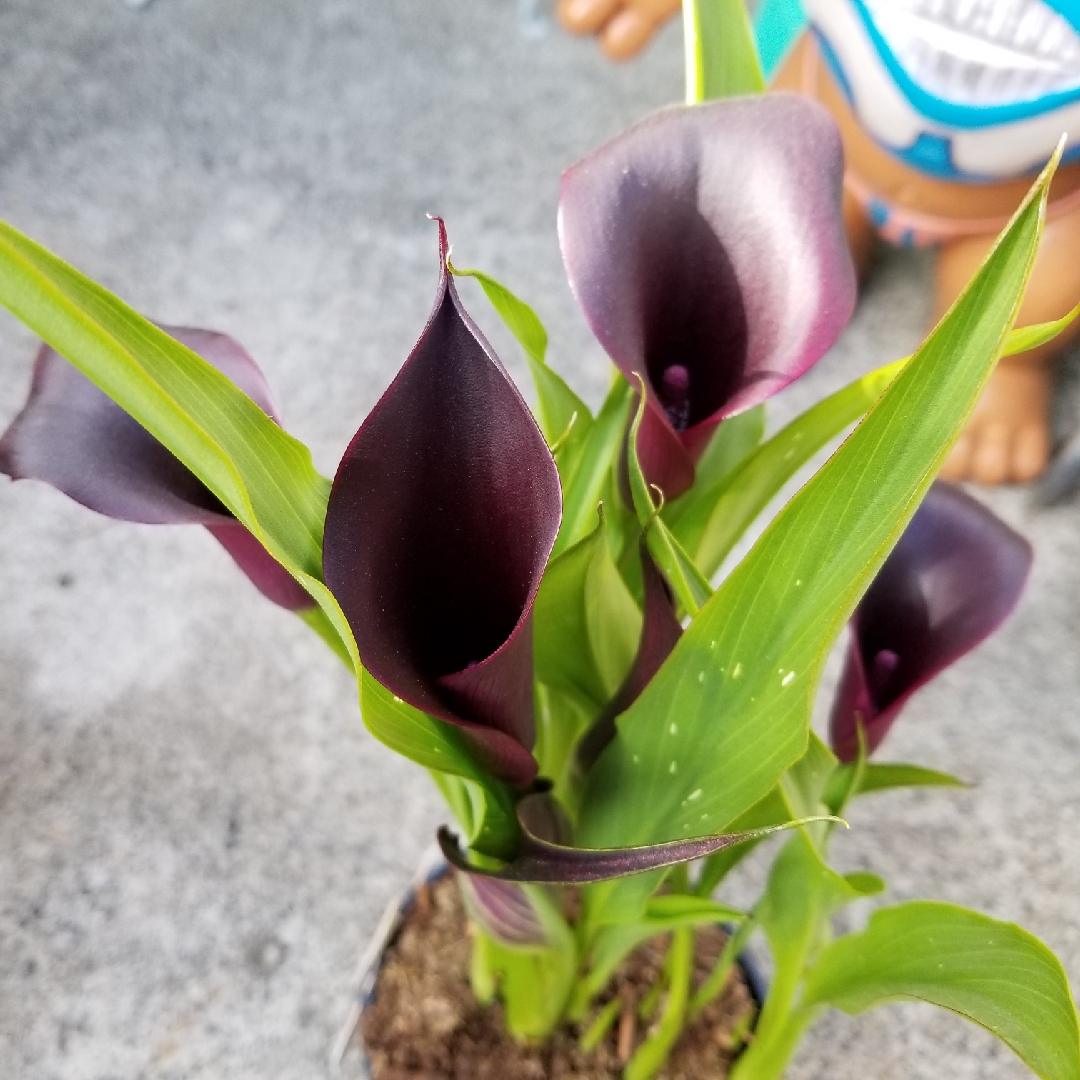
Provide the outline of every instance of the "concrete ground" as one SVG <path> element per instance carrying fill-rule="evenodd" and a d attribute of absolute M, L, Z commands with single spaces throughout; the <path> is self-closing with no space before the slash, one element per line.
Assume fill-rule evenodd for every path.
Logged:
<path fill-rule="evenodd" d="M 324 1074 L 327 1049 L 347 1009 L 351 968 L 386 899 L 405 882 L 444 813 L 423 772 L 378 746 L 362 727 L 349 677 L 298 620 L 264 604 L 202 530 L 138 527 L 102 520 L 42 486 L 2 482 L 0 497 L 0 1075 L 27 1080 L 307 1080 Z M 428 312 L 436 279 L 435 233 L 425 213 L 445 214 L 459 264 L 486 267 L 534 303 L 551 330 L 553 362 L 594 402 L 606 381 L 605 362 L 567 291 L 557 250 L 555 215 L 559 170 L 645 111 L 680 96 L 682 51 L 673 27 L 639 65 L 613 69 L 586 43 L 521 35 L 513 0 L 160 0 L 138 14 L 114 0 L 5 0 L 0 5 L 0 213 L 159 320 L 232 332 L 263 364 L 293 430 L 327 472 L 411 346 Z M 1080 753 L 1080 508 L 1035 512 L 1018 490 L 988 496 L 1036 544 L 1036 572 L 1024 602 L 1005 630 L 916 699 L 890 741 L 887 757 L 934 765 L 979 782 L 970 793 L 885 795 L 856 809 L 839 857 L 887 876 L 895 898 L 942 897 L 1022 922 L 1059 952 L 1075 982 L 1080 980 L 1080 849 L 1076 774 Z M 910 1005 L 856 1019 L 830 1017 L 807 1040 L 790 1080 L 1000 1080 L 1026 1075 L 1009 1053 L 961 1021 Z M 927 312 L 928 260 L 894 253 L 883 258 L 851 330 L 817 370 L 773 404 L 774 424 L 844 381 L 917 345 Z M 34 340 L 6 315 L 0 318 L 0 426 L 15 413 L 25 393 Z M 517 375 L 522 363 L 474 291 L 467 298 Z M 745 895 L 760 872 L 751 867 L 734 889 Z"/>

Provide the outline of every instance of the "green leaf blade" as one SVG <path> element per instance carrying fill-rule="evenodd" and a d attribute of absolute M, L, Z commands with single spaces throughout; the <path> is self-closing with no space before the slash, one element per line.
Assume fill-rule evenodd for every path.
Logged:
<path fill-rule="evenodd" d="M 717 98 L 765 92 L 765 81 L 757 51 L 756 40 L 744 0 L 683 0 L 686 77 L 686 100 L 689 105 Z"/>
<path fill-rule="evenodd" d="M 944 903 L 912 902 L 874 913 L 866 930 L 832 943 L 813 965 L 803 999 L 806 1005 L 831 1004 L 849 1013 L 859 1013 L 883 1003 L 899 1000 L 923 1000 L 965 1016 L 1003 1040 L 1042 1080 L 1076 1080 L 1080 1075 L 1080 1027 L 1065 972 L 1050 950 L 1020 927 Z"/>

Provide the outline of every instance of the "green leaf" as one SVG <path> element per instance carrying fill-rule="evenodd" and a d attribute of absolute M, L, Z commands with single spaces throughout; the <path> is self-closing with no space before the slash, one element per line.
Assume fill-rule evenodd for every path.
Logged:
<path fill-rule="evenodd" d="M 277 426 L 259 407 L 214 367 L 139 315 L 116 297 L 7 224 L 0 222 L 0 302 L 107 394 L 195 473 L 318 602 L 357 670 L 359 666 L 352 635 L 333 597 L 322 583 L 321 545 L 330 482 L 315 472 L 308 449 Z M 316 628 L 325 636 L 326 623 Z"/>
<path fill-rule="evenodd" d="M 744 0 L 683 0 L 686 80 L 686 100 L 689 105 L 716 98 L 764 92 L 765 82 L 757 52 L 756 42 Z"/>
<path fill-rule="evenodd" d="M 765 405 L 759 405 L 723 421 L 717 428 L 701 456 L 696 462 L 694 488 L 704 490 L 725 478 L 746 460 L 762 441 L 765 430 Z M 667 514 L 673 514 L 686 498 L 686 495 L 665 507 Z"/>
<path fill-rule="evenodd" d="M 904 368 L 908 360 L 901 360 L 869 373 L 816 404 L 759 447 L 740 467 L 702 496 L 673 526 L 675 533 L 707 577 L 711 578 L 742 535 L 789 479 L 817 452 L 846 428 L 860 419 Z"/>
<path fill-rule="evenodd" d="M 398 753 L 438 774 L 446 774 L 472 782 L 464 787 L 436 779 L 469 836 L 470 846 L 481 853 L 501 858 L 511 858 L 516 851 L 520 835 L 514 808 L 515 800 L 506 785 L 493 778 L 476 764 L 468 750 L 461 732 L 452 725 L 423 713 L 394 695 L 363 669 L 360 680 L 360 703 L 364 724 L 375 737 Z"/>
<path fill-rule="evenodd" d="M 653 499 L 651 487 L 646 480 L 636 450 L 637 437 L 646 407 L 644 390 L 642 386 L 635 417 L 631 425 L 627 448 L 628 472 L 629 485 L 636 515 L 646 535 L 646 541 L 651 555 L 670 586 L 679 604 L 685 612 L 694 616 L 712 595 L 711 586 L 665 524 Z"/>
<path fill-rule="evenodd" d="M 557 457 L 575 463 L 594 419 L 587 407 L 559 375 L 548 366 L 545 359 L 548 340 L 547 332 L 534 310 L 502 284 L 484 272 L 474 269 L 459 270 L 448 262 L 448 268 L 454 276 L 476 278 L 488 299 L 523 349 L 538 393 L 539 425 L 550 447 L 559 444 Z"/>
<path fill-rule="evenodd" d="M 680 926 L 696 926 L 738 921 L 745 917 L 745 912 L 707 898 L 693 895 L 671 893 L 652 897 L 646 905 L 645 914 L 647 920 L 657 927 L 657 933 Z"/>
<path fill-rule="evenodd" d="M 830 779 L 837 766 L 837 760 L 831 749 L 811 730 L 806 752 L 780 779 L 780 789 L 791 812 L 789 816 L 798 818 L 816 815 L 823 811 L 823 796 Z"/>
<path fill-rule="evenodd" d="M 613 924 L 600 930 L 595 939 L 590 970 L 583 982 L 584 1004 L 603 991 L 624 959 L 641 944 L 653 938 L 678 928 L 737 922 L 745 918 L 745 913 L 703 897 L 674 894 L 666 894 L 649 898 L 642 918 L 624 923 Z"/>
<path fill-rule="evenodd" d="M 611 477 L 613 465 L 624 438 L 632 400 L 632 390 L 625 380 L 618 374 L 605 402 L 583 441 L 576 462 L 563 478 L 563 519 L 552 555 L 557 555 L 579 541 L 595 527 L 597 507 L 603 499 Z"/>
<path fill-rule="evenodd" d="M 535 682 L 536 738 L 532 753 L 538 764 L 538 774 L 551 780 L 554 785 L 553 794 L 571 817 L 575 817 L 580 798 L 579 782 L 574 751 L 581 737 L 597 714 L 593 704 L 582 704 L 577 696 L 561 693 L 540 682 Z"/>
<path fill-rule="evenodd" d="M 1008 356 L 1025 352 L 1052 341 L 1080 316 L 1080 306 L 1079 304 L 1059 320 L 1016 328 L 1010 334 L 1003 355 Z"/>
<path fill-rule="evenodd" d="M 914 902 L 878 911 L 872 916 L 866 930 L 832 943 L 816 961 L 807 981 L 804 1000 L 807 1005 L 831 1004 L 849 1013 L 858 1013 L 891 1000 L 921 1000 L 949 1009 L 983 1026 L 1012 1048 L 1035 1073 L 1046 1080 L 1077 1080 L 1080 1076 L 1080 1028 L 1066 975 L 1059 961 L 1041 942 L 1019 927 L 944 903 Z"/>
<path fill-rule="evenodd" d="M 578 833 L 584 846 L 630 846 L 720 830 L 765 795 L 805 750 L 815 688 L 834 639 L 916 509 L 991 373 L 1022 296 L 1039 238 L 1050 169 L 1043 176 L 965 293 L 843 446 L 781 512 L 748 555 L 693 620 L 659 673 L 618 722 L 619 734 L 591 770 Z"/>
<path fill-rule="evenodd" d="M 971 785 L 946 773 L 913 765 L 868 762 L 865 767 L 862 779 L 857 788 L 848 792 L 854 770 L 853 763 L 839 766 L 831 778 L 824 797 L 825 803 L 836 813 L 839 801 L 846 794 L 847 798 L 892 789 L 910 787 L 940 787 L 965 788 Z"/>
<path fill-rule="evenodd" d="M 571 695 L 598 711 L 616 693 L 630 668 L 638 646 L 642 618 L 640 610 L 627 589 L 610 554 L 604 514 L 591 534 L 549 562 L 535 602 L 533 619 L 535 678 L 556 690 Z"/>
<path fill-rule="evenodd" d="M 791 819 L 791 812 L 778 784 L 762 799 L 732 822 L 732 831 L 747 832 L 781 825 Z M 750 854 L 760 841 L 749 841 L 743 844 L 724 849 L 703 860 L 695 890 L 698 895 L 710 896 L 730 870 Z"/>
<path fill-rule="evenodd" d="M 812 407 L 745 458 L 738 467 L 720 474 L 719 478 L 694 489 L 666 509 L 665 518 L 677 538 L 707 578 L 712 578 L 741 536 L 788 480 L 817 452 L 865 414 L 911 359 L 906 357 L 862 376 Z M 1006 356 L 1023 352 L 1054 339 L 1080 315 L 1080 306 L 1059 320 L 1011 330 L 1001 355 Z"/>

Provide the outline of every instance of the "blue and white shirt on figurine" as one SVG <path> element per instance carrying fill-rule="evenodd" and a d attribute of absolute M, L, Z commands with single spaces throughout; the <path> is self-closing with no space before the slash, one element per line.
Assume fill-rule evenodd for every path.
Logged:
<path fill-rule="evenodd" d="M 983 182 L 1013 178 L 1040 168 L 1050 157 L 1062 135 L 1074 131 L 1080 144 L 1080 0 L 804 0 L 805 12 L 821 44 L 823 54 L 865 129 L 898 158 L 927 174 L 946 179 Z M 1066 159 L 1080 158 L 1080 149 L 1071 138 Z"/>

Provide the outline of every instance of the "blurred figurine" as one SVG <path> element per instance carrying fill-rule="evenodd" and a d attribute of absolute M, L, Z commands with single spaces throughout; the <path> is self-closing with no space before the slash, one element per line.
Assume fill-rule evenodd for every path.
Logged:
<path fill-rule="evenodd" d="M 941 316 L 968 281 L 1026 191 L 1033 174 L 1048 160 L 1062 134 L 1080 133 L 1080 0 L 805 0 L 805 13 L 797 0 L 761 0 L 757 28 L 766 67 L 778 66 L 773 88 L 797 91 L 822 101 L 838 122 L 846 148 L 845 214 L 851 245 L 861 268 L 867 265 L 875 235 L 898 245 L 936 247 L 934 318 Z M 1032 480 L 1044 471 L 1049 455 L 1050 360 L 1080 332 L 1080 321 L 1048 346 L 1002 361 L 943 471 L 944 477 L 992 483 Z M 1047 227 L 1031 283 L 1017 320 L 1020 325 L 1060 318 L 1080 301 L 1080 138 L 1069 147 L 1052 189 Z M 681 5 L 677 0 L 560 0 L 559 17 L 574 32 L 599 34 L 602 47 L 614 58 L 635 54 Z M 791 36 L 801 22 L 812 32 Z M 777 47 L 777 27 L 785 43 Z"/>

